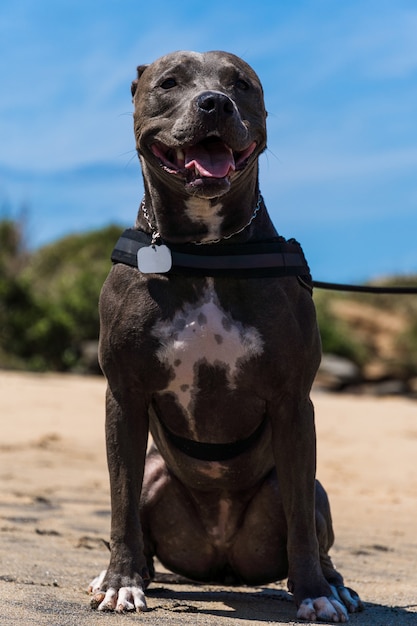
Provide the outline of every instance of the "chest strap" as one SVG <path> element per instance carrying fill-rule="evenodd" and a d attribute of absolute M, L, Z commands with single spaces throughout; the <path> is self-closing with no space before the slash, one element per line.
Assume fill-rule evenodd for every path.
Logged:
<path fill-rule="evenodd" d="M 205 244 L 200 245 L 192 244 L 168 244 L 172 257 L 172 267 L 168 274 L 180 274 L 210 276 L 232 276 L 245 278 L 297 276 L 310 286 L 312 281 L 310 271 L 301 246 L 295 239 L 287 240 L 278 236 L 276 240 L 252 243 L 215 245 Z M 140 248 L 151 246 L 151 236 L 143 231 L 132 229 L 126 229 L 117 242 L 112 254 L 111 258 L 114 263 L 121 263 L 137 268 L 137 253 Z"/>

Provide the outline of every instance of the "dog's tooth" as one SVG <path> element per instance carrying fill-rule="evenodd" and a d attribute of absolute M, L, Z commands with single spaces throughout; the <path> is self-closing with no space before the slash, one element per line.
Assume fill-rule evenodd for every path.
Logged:
<path fill-rule="evenodd" d="M 185 154 L 183 150 L 179 148 L 176 151 L 176 159 L 177 167 L 180 169 L 184 167 L 185 165 Z"/>

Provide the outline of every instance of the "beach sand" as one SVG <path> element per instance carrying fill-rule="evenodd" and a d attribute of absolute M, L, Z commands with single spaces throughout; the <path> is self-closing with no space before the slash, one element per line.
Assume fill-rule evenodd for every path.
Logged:
<path fill-rule="evenodd" d="M 268 624 L 295 624 L 295 608 L 284 582 L 264 587 L 243 588 L 155 582 L 147 592 L 149 609 L 148 613 L 120 615 L 91 611 L 86 589 L 91 579 L 107 566 L 110 513 L 109 493 L 104 441 L 104 380 L 100 378 L 58 375 L 0 372 L 1 437 L 0 442 L 0 624 L 6 626 L 86 626 L 122 624 L 220 626 L 224 625 L 257 626 Z M 359 592 L 365 604 L 365 612 L 351 616 L 351 624 L 366 626 L 417 626 L 417 402 L 403 398 L 374 398 L 363 396 L 335 395 L 314 390 L 313 398 L 315 404 L 318 442 L 318 476 L 329 494 L 336 536 L 331 555 L 347 584 Z"/>

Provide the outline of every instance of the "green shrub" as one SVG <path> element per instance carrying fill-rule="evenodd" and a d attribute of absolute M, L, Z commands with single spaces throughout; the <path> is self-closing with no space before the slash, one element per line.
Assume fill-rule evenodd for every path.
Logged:
<path fill-rule="evenodd" d="M 98 339 L 99 326 L 98 311 L 98 301 L 100 290 L 111 265 L 110 257 L 111 251 L 120 233 L 120 228 L 113 226 L 97 231 L 67 237 L 30 255 L 23 251 L 20 226 L 9 222 L 0 222 L 0 242 L 1 246 L 0 263 L 0 367 L 8 367 L 37 370 L 67 371 L 78 367 L 83 342 Z"/>

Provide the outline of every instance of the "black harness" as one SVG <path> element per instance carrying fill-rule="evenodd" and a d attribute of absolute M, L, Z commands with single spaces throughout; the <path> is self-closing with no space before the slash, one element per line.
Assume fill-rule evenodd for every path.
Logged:
<path fill-rule="evenodd" d="M 300 244 L 295 239 L 285 240 L 282 236 L 271 240 L 253 243 L 230 244 L 219 246 L 211 244 L 169 244 L 172 260 L 172 266 L 167 275 L 176 274 L 206 276 L 224 276 L 242 278 L 255 278 L 296 276 L 302 286 L 312 292 L 312 280 L 309 268 Z M 164 423 L 155 410 L 158 420 L 167 438 L 175 447 L 188 456 L 202 461 L 219 462 L 232 459 L 249 450 L 260 438 L 264 432 L 267 421 L 265 417 L 260 424 L 251 435 L 244 439 L 228 443 L 205 443 L 181 437 L 173 433 Z M 137 256 L 139 249 L 153 245 L 151 235 L 137 229 L 126 229 L 117 242 L 111 256 L 112 261 L 138 268 Z"/>
<path fill-rule="evenodd" d="M 300 278 L 311 287 L 312 281 L 310 271 L 300 244 L 294 239 L 286 240 L 280 236 L 272 240 L 252 243 L 218 245 L 208 244 L 169 244 L 172 260 L 172 267 L 167 274 L 181 274 L 207 276 L 232 276 L 242 278 L 254 278 L 296 276 Z M 114 263 L 121 263 L 137 268 L 137 254 L 140 248 L 151 246 L 151 235 L 137 229 L 126 229 L 117 242 L 112 254 L 111 258 Z"/>

